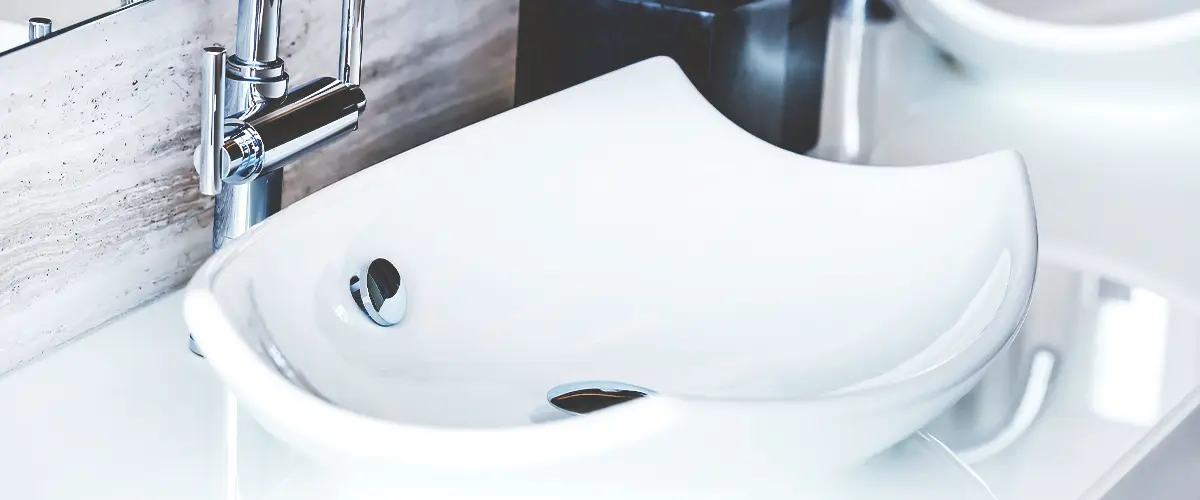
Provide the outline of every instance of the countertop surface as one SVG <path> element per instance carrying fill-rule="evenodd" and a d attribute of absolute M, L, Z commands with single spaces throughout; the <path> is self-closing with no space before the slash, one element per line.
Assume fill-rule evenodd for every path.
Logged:
<path fill-rule="evenodd" d="M 100 330 L 44 358 L 0 378 L 0 498 L 31 500 L 66 499 L 221 499 L 225 489 L 224 390 L 205 362 L 189 352 L 187 331 L 181 315 L 181 295 L 177 291 L 114 321 Z"/>

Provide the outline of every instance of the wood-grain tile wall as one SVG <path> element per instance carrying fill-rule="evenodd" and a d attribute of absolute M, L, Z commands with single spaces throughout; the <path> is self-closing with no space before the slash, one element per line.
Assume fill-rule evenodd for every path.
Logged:
<path fill-rule="evenodd" d="M 0 373 L 17 367 L 182 284 L 209 254 L 212 201 L 198 196 L 190 158 L 198 136 L 199 52 L 208 42 L 232 43 L 237 1 L 155 0 L 0 58 Z M 370 101 L 359 130 L 345 140 L 288 168 L 285 203 L 413 146 L 508 108 L 511 104 L 518 0 L 367 0 L 363 85 Z M 281 51 L 294 84 L 335 71 L 340 0 L 291 0 L 285 2 Z"/>

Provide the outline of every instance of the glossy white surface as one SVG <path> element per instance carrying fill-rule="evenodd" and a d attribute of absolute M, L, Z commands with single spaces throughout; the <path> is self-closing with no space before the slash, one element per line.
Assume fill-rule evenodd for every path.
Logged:
<path fill-rule="evenodd" d="M 1049 249 L 1042 263 L 1031 316 L 1016 345 L 1021 369 L 1028 367 L 1033 351 L 1047 348 L 1058 354 L 1059 361 L 1048 388 L 1046 402 L 1027 430 L 999 453 L 973 464 L 1003 498 L 1061 499 L 1094 498 L 1112 485 L 1107 482 L 1120 476 L 1107 474 L 1128 454 L 1138 455 L 1138 444 L 1200 386 L 1200 371 L 1195 360 L 1200 356 L 1200 317 L 1194 305 L 1134 283 L 1124 282 L 1112 268 L 1093 267 L 1078 261 L 1066 261 Z M 1056 467 L 1035 466 L 1052 460 Z M 981 388 L 992 382 L 985 376 Z"/>
<path fill-rule="evenodd" d="M 919 435 L 906 440 L 860 467 L 828 478 L 789 496 L 789 500 L 992 500 L 996 498 L 976 474 L 958 460 L 941 444 L 926 435 Z M 267 433 L 250 418 L 240 418 L 239 423 L 241 433 L 238 471 L 242 474 L 234 480 L 238 497 L 249 500 L 354 500 L 395 499 L 394 489 L 375 489 L 372 481 L 353 482 L 337 481 L 321 466 L 297 454 Z M 487 485 L 471 484 L 448 487 L 449 482 L 418 481 L 408 489 L 414 497 L 433 500 L 484 499 L 524 500 L 528 496 L 499 494 Z M 689 498 L 712 499 L 743 498 L 678 489 L 644 497 L 628 490 L 621 493 L 620 498 L 640 499 L 669 498 L 687 493 Z M 590 491 L 577 485 L 564 485 L 560 495 L 583 500 L 599 500 L 615 498 L 611 492 Z M 743 481 L 747 499 L 754 489 L 752 476 Z M 620 482 L 620 477 L 609 477 L 613 482 Z"/>
<path fill-rule="evenodd" d="M 999 454 L 973 465 L 1001 498 L 1047 500 L 1100 498 L 1196 406 L 1200 373 L 1200 234 L 1194 230 L 1200 195 L 1200 172 L 1193 167 L 1200 148 L 1191 136 L 1200 126 L 1192 101 L 1179 101 L 1173 113 L 1162 113 L 1120 101 L 1127 106 L 1079 106 L 1052 93 L 1013 92 L 945 70 L 922 44 L 898 23 L 879 34 L 887 63 L 877 94 L 871 160 L 888 164 L 920 164 L 966 158 L 997 148 L 1016 148 L 1028 162 L 1039 219 L 1041 262 L 1030 318 L 1018 340 L 1014 374 L 1022 375 L 1037 348 L 1050 348 L 1060 356 L 1042 409 L 1027 431 Z M 1002 382 L 1004 373 L 986 375 L 979 388 Z M 1021 388 L 1019 377 L 1008 387 L 994 386 L 999 392 Z M 1191 498 L 1194 494 L 1181 490 L 1163 498 Z"/>
<path fill-rule="evenodd" d="M 0 377 L 0 498 L 27 500 L 116 500 L 147 499 L 212 500 L 224 497 L 224 426 L 221 418 L 224 390 L 208 366 L 186 349 L 186 331 L 181 314 L 182 295 L 177 293 L 152 303 L 36 363 Z"/>
<path fill-rule="evenodd" d="M 1193 88 L 1200 74 L 1195 65 L 1186 63 L 1200 48 L 1200 5 L 1192 0 L 1094 0 L 1082 1 L 990 0 L 896 0 L 897 4 L 925 31 L 945 49 L 982 78 L 1044 88 L 1052 85 L 1066 99 L 1096 100 L 1101 92 L 1116 93 L 1126 98 L 1155 101 L 1155 96 L 1144 94 L 1138 85 L 1170 86 L 1174 92 Z"/>
<path fill-rule="evenodd" d="M 0 497 L 40 500 L 159 498 L 203 500 L 233 498 L 233 491 L 243 500 L 276 499 L 294 500 L 351 498 L 354 489 L 331 484 L 318 467 L 269 435 L 244 414 L 238 417 L 233 489 L 227 488 L 223 389 L 205 365 L 186 350 L 186 330 L 180 313 L 182 296 L 178 292 L 157 301 L 34 364 L 0 378 L 0 398 L 6 410 L 0 413 L 0 437 L 6 445 L 0 449 Z M 1137 465 L 1138 458 L 1151 452 L 1168 431 L 1200 403 L 1196 393 L 1186 399 L 1179 415 L 1163 422 L 1163 430 L 1148 431 L 1146 427 L 1111 424 L 1079 402 L 1087 397 L 1091 364 L 1086 355 L 1071 369 L 1077 382 L 1056 386 L 1052 401 L 1065 401 L 1047 408 L 1048 418 L 1040 419 L 1032 432 L 996 459 L 977 466 L 1001 499 L 1061 500 L 1096 480 L 1102 460 L 1119 461 L 1120 473 Z M 945 455 L 932 453 L 932 447 L 910 445 L 919 449 L 919 460 L 897 460 L 891 451 L 881 475 L 860 479 L 848 493 L 860 492 L 864 485 L 886 484 L 895 497 L 869 496 L 865 499 L 927 499 L 966 500 L 987 496 L 960 496 L 957 488 L 978 489 Z M 1162 377 L 1167 384 L 1198 383 L 1183 363 L 1169 363 Z M 1200 340 L 1200 332 L 1181 330 L 1170 343 Z M 1102 492 L 1120 479 L 1119 473 L 1103 478 L 1093 493 Z M 434 489 L 421 498 L 446 498 L 445 492 Z M 1169 456 L 1161 460 L 1169 464 L 1179 461 Z M 863 478 L 861 470 L 848 477 Z M 1164 493 L 1153 498 L 1172 498 Z"/>
<path fill-rule="evenodd" d="M 24 24 L 0 20 L 0 52 L 25 43 L 28 41 L 28 26 Z"/>
<path fill-rule="evenodd" d="M 174 293 L 145 306 L 40 361 L 0 378 L 0 486 L 0 498 L 31 500 L 163 499 L 196 500 L 301 500 L 362 499 L 360 488 L 332 483 L 323 470 L 270 435 L 247 416 L 228 406 L 223 387 L 204 361 L 192 355 L 186 346 L 187 331 L 181 315 L 182 293 Z M 805 497 L 833 500 L 990 500 L 985 486 L 938 444 L 916 437 L 871 462 L 869 466 L 843 475 Z M 429 499 L 460 498 L 435 485 L 420 496 Z M 940 478 L 936 481 L 919 480 L 931 476 Z"/>
<path fill-rule="evenodd" d="M 358 480 L 376 473 L 400 493 L 422 481 L 466 476 L 495 494 L 556 495 L 566 483 L 595 492 L 678 490 L 681 484 L 716 495 L 744 492 L 752 470 L 760 498 L 793 494 L 807 475 L 853 465 L 910 435 L 961 395 L 1014 332 L 1027 304 L 1037 245 L 1024 168 L 1014 155 L 1000 152 L 960 162 L 905 169 L 849 167 L 780 151 L 737 128 L 711 108 L 669 59 L 642 63 L 487 120 L 382 163 L 290 207 L 215 257 L 199 271 L 188 291 L 186 317 L 199 345 L 245 406 L 273 432 Z M 647 386 L 659 394 L 582 417 L 532 424 L 551 386 L 593 378 Z M 408 316 L 396 327 L 380 329 L 356 310 L 346 280 L 378 256 L 396 263 L 407 284 Z"/>

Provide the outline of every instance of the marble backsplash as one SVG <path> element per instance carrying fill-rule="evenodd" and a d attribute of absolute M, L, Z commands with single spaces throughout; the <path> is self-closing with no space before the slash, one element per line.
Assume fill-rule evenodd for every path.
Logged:
<path fill-rule="evenodd" d="M 209 255 L 212 201 L 199 196 L 190 156 L 198 138 L 199 49 L 211 42 L 232 43 L 237 1 L 156 0 L 0 58 L 0 373 L 15 368 L 182 284 Z M 510 107 L 516 45 L 517 0 L 368 0 L 366 10 L 363 84 L 369 104 L 358 131 L 340 142 L 292 166 L 286 173 L 285 204 L 401 151 Z M 340 0 L 290 0 L 283 5 L 281 51 L 294 84 L 335 71 Z"/>

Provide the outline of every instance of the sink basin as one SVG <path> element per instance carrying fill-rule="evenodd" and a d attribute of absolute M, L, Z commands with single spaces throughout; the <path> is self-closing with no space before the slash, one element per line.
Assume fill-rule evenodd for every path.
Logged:
<path fill-rule="evenodd" d="M 1027 310 L 1035 272 L 1036 228 L 1026 171 L 1017 154 L 1002 151 L 955 163 L 902 168 L 851 166 L 804 157 L 771 146 L 734 126 L 706 102 L 671 60 L 655 57 L 478 123 L 376 165 L 294 204 L 218 253 L 197 272 L 186 293 L 185 315 L 197 343 L 238 399 L 268 430 L 353 481 L 377 481 L 386 498 L 423 481 L 483 484 L 499 498 L 575 495 L 687 494 L 691 498 L 791 498 L 809 479 L 854 466 L 911 435 L 962 396 L 1018 330 Z M 590 413 L 569 416 L 546 403 L 551 388 L 596 379 L 651 389 L 654 394 Z M 379 271 L 367 295 L 354 295 Z"/>
<path fill-rule="evenodd" d="M 1171 108 L 1178 107 L 1179 92 L 1190 96 L 1200 75 L 1194 65 L 1182 64 L 1200 49 L 1200 11 L 1195 0 L 896 0 L 896 5 L 935 42 L 981 80 L 1027 87 L 1027 93 L 1054 92 L 1052 102 L 1068 99 L 1091 103 L 1114 102 L 1128 109 L 1130 98 Z"/>

